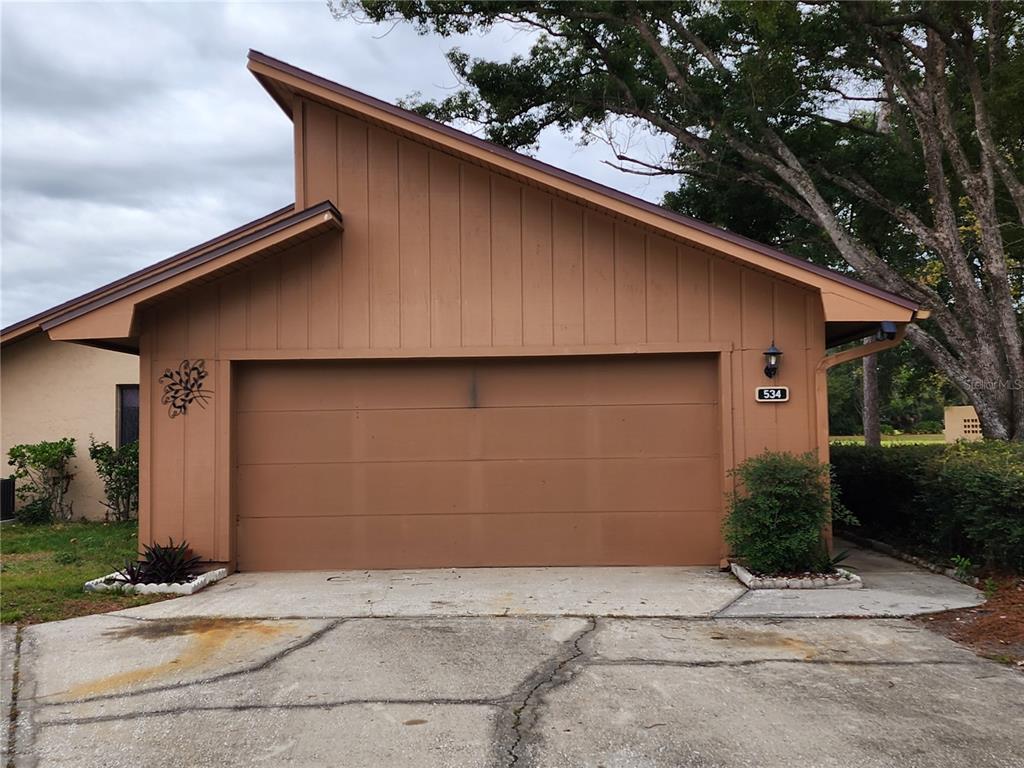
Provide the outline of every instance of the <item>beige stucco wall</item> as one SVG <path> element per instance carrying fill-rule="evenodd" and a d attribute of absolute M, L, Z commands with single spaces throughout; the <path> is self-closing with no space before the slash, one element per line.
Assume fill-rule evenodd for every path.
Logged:
<path fill-rule="evenodd" d="M 944 411 L 944 435 L 946 443 L 952 443 L 961 440 L 973 441 L 983 439 L 981 428 L 976 411 L 973 406 L 947 406 Z"/>
<path fill-rule="evenodd" d="M 51 341 L 44 333 L 39 333 L 5 346 L 0 352 L 0 431 L 2 435 L 3 462 L 0 471 L 6 477 L 11 469 L 7 464 L 7 453 L 12 445 L 58 439 L 67 436 L 76 438 L 76 457 L 73 463 L 74 478 L 69 490 L 75 518 L 102 519 L 106 511 L 102 484 L 88 455 L 89 437 L 92 433 L 97 440 L 115 443 L 116 437 L 117 385 L 139 383 L 139 357 L 65 342 Z"/>

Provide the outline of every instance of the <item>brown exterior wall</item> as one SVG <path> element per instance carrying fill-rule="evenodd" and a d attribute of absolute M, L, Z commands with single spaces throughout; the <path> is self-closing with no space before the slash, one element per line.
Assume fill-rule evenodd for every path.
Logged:
<path fill-rule="evenodd" d="M 676 242 L 580 204 L 554 196 L 315 103 L 306 103 L 296 121 L 298 208 L 329 199 L 343 212 L 345 232 L 326 234 L 218 281 L 186 290 L 144 310 L 140 315 L 142 483 L 142 539 L 186 538 L 200 554 L 214 561 L 230 561 L 234 554 L 232 423 L 233 368 L 248 360 L 399 358 L 682 352 L 719 353 L 723 470 L 764 449 L 825 452 L 824 374 L 815 369 L 825 350 L 821 297 L 813 291 Z M 159 374 L 186 359 L 205 359 L 211 400 L 172 420 L 160 402 Z M 770 405 L 754 403 L 754 387 L 764 385 L 762 350 L 773 340 L 785 353 L 776 383 L 790 387 L 790 403 Z"/>

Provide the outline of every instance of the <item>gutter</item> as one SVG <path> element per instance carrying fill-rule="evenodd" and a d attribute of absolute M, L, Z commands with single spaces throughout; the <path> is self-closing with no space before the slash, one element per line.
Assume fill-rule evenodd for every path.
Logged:
<path fill-rule="evenodd" d="M 817 366 L 819 372 L 826 371 L 835 366 L 843 363 L 858 359 L 898 346 L 905 338 L 908 322 L 897 325 L 883 321 L 880 325 L 879 330 L 874 341 L 822 357 Z"/>

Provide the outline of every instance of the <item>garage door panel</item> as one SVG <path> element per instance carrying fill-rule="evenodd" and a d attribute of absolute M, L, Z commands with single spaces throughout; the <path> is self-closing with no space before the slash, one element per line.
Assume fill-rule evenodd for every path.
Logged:
<path fill-rule="evenodd" d="M 253 365 L 251 375 L 243 376 L 236 393 L 238 412 L 285 409 L 296 410 L 334 410 L 407 408 L 428 405 L 432 407 L 466 407 L 472 401 L 471 382 L 467 377 L 465 366 L 449 362 L 435 362 L 427 365 L 414 361 L 383 361 L 372 363 L 344 363 L 341 375 L 336 365 L 311 362 Z"/>
<path fill-rule="evenodd" d="M 241 464 L 365 461 L 409 461 L 490 458 L 604 458 L 706 456 L 706 434 L 713 432 L 717 415 L 714 407 L 703 405 L 650 405 L 644 406 L 487 408 L 471 409 L 421 409 L 378 411 L 292 411 L 242 412 L 238 419 L 238 459 Z M 676 429 L 664 429 L 665 424 L 678 424 Z"/>
<path fill-rule="evenodd" d="M 690 494 L 688 484 L 707 488 L 707 483 L 691 484 L 686 479 L 700 473 L 714 473 L 718 461 L 710 459 L 661 459 L 645 461 L 614 459 L 595 461 L 562 460 L 548 461 L 487 462 L 483 464 L 485 497 L 482 510 L 491 513 L 539 512 L 672 511 L 716 504 L 707 491 Z"/>
<path fill-rule="evenodd" d="M 282 411 L 241 413 L 238 418 L 239 462 L 244 464 L 257 463 L 281 463 L 367 461 L 408 461 L 458 459 L 477 455 L 478 440 L 474 412 L 463 409 L 410 409 L 406 410 L 334 411 Z"/>
<path fill-rule="evenodd" d="M 619 357 L 434 361 L 252 363 L 240 365 L 235 426 L 239 564 L 244 568 L 434 567 L 461 565 L 620 564 L 692 564 L 717 562 L 720 552 L 721 466 L 715 356 L 632 355 Z"/>
<path fill-rule="evenodd" d="M 483 455 L 499 458 L 548 457 L 552 458 L 673 457 L 706 455 L 716 447 L 707 445 L 708 430 L 713 434 L 717 412 L 712 405 L 628 405 L 624 406 L 488 408 L 479 410 L 482 427 L 481 451 Z M 666 428 L 666 424 L 676 424 L 678 428 Z"/>
<path fill-rule="evenodd" d="M 365 515 L 369 509 L 376 515 L 453 513 L 464 514 L 474 511 L 472 496 L 473 479 L 460 462 L 422 462 L 377 465 L 355 464 L 252 465 L 239 468 L 239 508 L 241 517 L 271 517 L 342 516 Z"/>
<path fill-rule="evenodd" d="M 717 510 L 709 509 L 683 514 L 672 513 L 532 514 L 499 515 L 468 519 L 462 516 L 409 516 L 289 519 L 273 518 L 244 519 L 238 528 L 239 567 L 246 570 L 365 569 L 461 567 L 623 565 L 675 565 L 681 562 L 704 563 L 709 552 L 718 553 L 717 527 L 703 524 L 708 517 L 717 520 Z"/>
<path fill-rule="evenodd" d="M 482 406 L 574 405 L 648 404 L 661 403 L 715 403 L 718 397 L 714 356 L 694 356 L 685 361 L 680 358 L 646 355 L 632 357 L 627 360 L 602 358 L 560 358 L 556 360 L 503 361 L 492 366 L 482 366 L 476 371 L 478 403 Z M 644 382 L 642 387 L 637 386 L 638 381 Z"/>
<path fill-rule="evenodd" d="M 461 514 L 499 514 L 521 512 L 673 511 L 712 507 L 718 502 L 718 486 L 690 479 L 716 475 L 718 458 L 639 460 L 620 459 L 594 460 L 536 460 L 459 462 L 343 463 L 246 465 L 239 467 L 239 510 L 242 517 L 364 515 L 369 510 L 378 515 Z"/>

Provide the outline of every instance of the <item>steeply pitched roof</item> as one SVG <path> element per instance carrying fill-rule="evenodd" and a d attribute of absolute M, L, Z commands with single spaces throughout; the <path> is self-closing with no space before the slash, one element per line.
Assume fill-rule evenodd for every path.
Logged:
<path fill-rule="evenodd" d="M 290 118 L 295 95 L 314 99 L 546 190 L 661 231 L 666 234 L 821 290 L 827 316 L 835 325 L 852 325 L 846 314 L 857 315 L 857 307 L 863 303 L 892 308 L 892 321 L 906 321 L 927 315 L 914 301 L 788 254 L 780 250 L 670 210 L 510 150 L 321 77 L 255 51 L 249 51 L 249 69 Z M 250 238 L 274 224 L 319 210 L 320 206 L 296 212 L 293 204 L 62 304 L 0 330 L 0 343 L 5 344 L 53 327 L 177 275 L 209 255 L 232 251 Z M 340 214 L 330 205 L 330 217 L 340 226 Z M 853 323 L 859 330 L 863 324 L 854 318 Z"/>
<path fill-rule="evenodd" d="M 874 297 L 913 313 L 920 308 L 916 302 L 846 275 L 798 258 L 772 247 L 603 185 L 360 92 L 251 49 L 249 53 L 249 69 L 290 118 L 296 93 L 317 100 L 427 142 L 555 192 L 656 227 L 673 236 L 698 241 L 707 248 L 710 240 L 731 247 L 728 254 L 767 269 L 820 288 L 823 281 Z"/>

